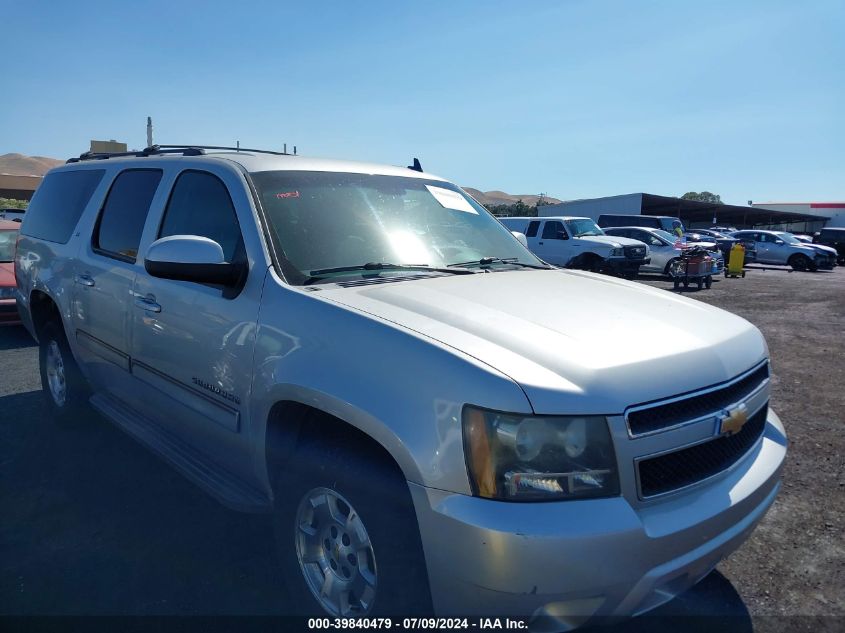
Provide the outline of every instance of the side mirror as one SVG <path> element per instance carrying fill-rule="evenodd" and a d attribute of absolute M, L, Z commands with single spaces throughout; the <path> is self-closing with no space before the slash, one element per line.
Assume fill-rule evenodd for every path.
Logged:
<path fill-rule="evenodd" d="M 564 231 L 558 231 L 557 234 L 557 239 L 566 240 L 570 239 L 569 238 L 568 234 Z"/>
<path fill-rule="evenodd" d="M 512 235 L 524 246 L 527 248 L 528 246 L 526 235 L 521 232 L 517 231 L 511 231 Z"/>
<path fill-rule="evenodd" d="M 241 266 L 225 261 L 221 246 L 215 241 L 205 237 L 186 235 L 175 235 L 157 240 L 150 245 L 144 261 L 145 270 L 152 276 L 161 278 L 202 283 L 219 284 L 227 286 L 236 285 L 241 275 Z"/>

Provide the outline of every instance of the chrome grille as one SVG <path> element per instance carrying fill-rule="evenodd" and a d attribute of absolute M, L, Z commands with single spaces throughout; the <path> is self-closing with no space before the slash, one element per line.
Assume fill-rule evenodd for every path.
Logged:
<path fill-rule="evenodd" d="M 723 436 L 673 452 L 650 458 L 643 459 L 638 462 L 638 474 L 641 497 L 646 498 L 667 493 L 699 482 L 727 469 L 740 460 L 756 443 L 763 433 L 766 422 L 768 403 L 751 416 L 739 432 L 733 435 Z"/>
<path fill-rule="evenodd" d="M 678 396 L 672 399 L 640 404 L 630 408 L 626 414 L 626 419 L 630 433 L 634 437 L 645 434 L 660 431 L 704 417 L 715 414 L 744 399 L 763 385 L 769 378 L 768 361 L 758 367 L 732 381 L 711 387 L 704 390 Z"/>
<path fill-rule="evenodd" d="M 627 258 L 644 258 L 646 251 L 646 246 L 627 246 L 623 248 Z"/>

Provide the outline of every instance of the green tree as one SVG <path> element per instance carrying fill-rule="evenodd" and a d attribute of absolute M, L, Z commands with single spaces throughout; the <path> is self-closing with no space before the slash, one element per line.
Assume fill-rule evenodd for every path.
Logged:
<path fill-rule="evenodd" d="M 682 195 L 680 199 L 697 201 L 715 204 L 723 204 L 720 195 L 712 193 L 708 191 L 696 192 L 691 191 Z"/>
<path fill-rule="evenodd" d="M 4 198 L 0 197 L 0 208 L 7 208 L 24 209 L 28 206 L 28 201 L 9 198 Z"/>

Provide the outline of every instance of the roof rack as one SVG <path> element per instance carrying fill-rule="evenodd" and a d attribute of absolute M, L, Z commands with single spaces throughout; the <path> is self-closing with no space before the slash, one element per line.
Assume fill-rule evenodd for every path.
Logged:
<path fill-rule="evenodd" d="M 251 152 L 285 156 L 291 155 L 290 153 L 250 148 L 222 146 L 190 145 L 153 145 L 140 151 L 124 152 L 86 152 L 77 157 L 68 159 L 66 163 L 73 163 L 90 160 L 102 160 L 121 157 L 143 157 L 168 154 L 180 154 L 184 156 L 193 156 L 204 155 L 207 150 L 229 150 L 239 152 Z"/>

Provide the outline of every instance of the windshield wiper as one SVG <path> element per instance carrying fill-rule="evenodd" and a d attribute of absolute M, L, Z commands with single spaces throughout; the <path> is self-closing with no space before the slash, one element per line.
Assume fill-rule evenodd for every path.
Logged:
<path fill-rule="evenodd" d="M 550 268 L 549 266 L 532 264 L 521 262 L 515 257 L 510 258 L 490 257 L 484 257 L 479 260 L 475 260 L 461 263 L 449 264 L 449 267 L 483 266 L 488 266 L 494 263 L 499 263 L 535 269 L 546 269 Z"/>
<path fill-rule="evenodd" d="M 454 274 L 475 274 L 474 271 L 463 268 L 449 268 L 433 267 L 423 264 L 399 264 L 379 262 L 369 262 L 362 265 L 357 265 L 319 269 L 310 271 L 310 276 L 305 280 L 304 284 L 312 283 L 321 279 L 325 276 L 337 273 L 367 271 L 412 271 L 435 272 Z"/>

